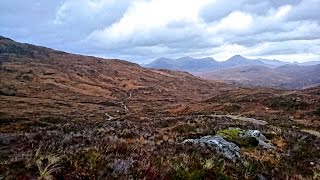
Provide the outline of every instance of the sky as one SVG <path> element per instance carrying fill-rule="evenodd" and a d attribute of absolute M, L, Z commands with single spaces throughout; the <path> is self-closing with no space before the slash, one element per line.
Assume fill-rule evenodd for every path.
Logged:
<path fill-rule="evenodd" d="M 101 57 L 122 59 L 138 63 L 147 63 L 159 57 L 176 58 L 184 56 L 201 57 L 212 57 L 220 62 L 238 54 L 250 58 L 258 58 L 277 59 L 291 62 L 295 61 L 302 62 L 320 60 L 320 0 L 174 0 L 27 0 L 0 0 L 0 35 L 19 41 L 48 47 L 73 53 L 97 56 Z"/>

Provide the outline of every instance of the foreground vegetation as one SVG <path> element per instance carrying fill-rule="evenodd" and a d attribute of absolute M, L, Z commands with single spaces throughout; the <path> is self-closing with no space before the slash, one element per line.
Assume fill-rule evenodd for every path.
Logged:
<path fill-rule="evenodd" d="M 31 179 L 36 178 L 45 179 L 60 178 L 69 179 L 104 178 L 127 179 L 131 178 L 139 179 L 248 179 L 277 177 L 283 179 L 290 177 L 299 179 L 319 179 L 319 170 L 320 157 L 319 150 L 320 138 L 310 134 L 302 132 L 297 128 L 277 127 L 273 125 L 260 126 L 255 124 L 242 121 L 237 121 L 229 118 L 192 115 L 165 117 L 152 117 L 153 121 L 148 118 L 139 118 L 127 115 L 121 119 L 110 121 L 90 123 L 66 122 L 61 118 L 46 118 L 32 123 L 13 121 L 20 124 L 22 130 L 28 127 L 28 131 L 17 131 L 13 129 L 1 134 L 1 157 L 0 172 L 2 179 Z M 193 138 L 215 134 L 223 135 L 228 139 L 242 144 L 241 149 L 241 159 L 234 163 L 216 152 L 213 148 L 181 143 L 184 139 Z M 244 129 L 258 129 L 266 135 L 277 148 L 272 150 L 257 148 L 243 144 L 248 142 L 240 142 L 235 129 L 225 130 L 230 127 L 240 127 Z"/>

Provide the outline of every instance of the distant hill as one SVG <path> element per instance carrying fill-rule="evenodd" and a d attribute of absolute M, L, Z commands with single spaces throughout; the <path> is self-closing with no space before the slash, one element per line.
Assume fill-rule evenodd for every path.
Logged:
<path fill-rule="evenodd" d="M 164 58 L 164 57 L 157 59 L 152 62 L 148 64 L 142 65 L 145 67 L 157 69 L 161 69 L 176 70 L 189 72 L 195 74 L 206 72 L 217 71 L 224 69 L 235 68 L 235 67 L 255 65 L 260 65 L 268 67 L 273 68 L 289 64 L 294 64 L 296 63 L 284 62 L 279 60 L 257 59 L 249 59 L 239 55 L 236 55 L 225 61 L 217 61 L 210 57 L 202 58 L 194 58 L 189 56 L 176 59 Z M 297 64 L 299 65 L 313 65 L 320 64 L 320 61 L 313 61 L 312 62 L 302 63 Z"/>
<path fill-rule="evenodd" d="M 213 80 L 217 80 L 234 84 L 249 86 L 270 87 L 290 89 L 300 89 L 320 85 L 320 65 L 315 65 L 305 66 L 288 64 L 275 68 L 271 68 L 263 66 L 245 66 L 215 71 L 208 73 L 204 73 L 199 76 Z"/>
<path fill-rule="evenodd" d="M 238 55 L 236 55 L 232 57 L 225 61 L 220 62 L 221 67 L 225 69 L 227 68 L 231 68 L 240 66 L 257 65 L 266 65 L 266 64 L 259 60 L 257 60 L 253 59 L 253 60 L 245 58 L 245 57 Z"/>
<path fill-rule="evenodd" d="M 273 59 L 273 60 L 258 58 L 260 59 L 256 59 L 264 63 L 265 64 L 269 65 L 270 66 L 277 67 L 275 66 L 280 66 L 288 64 L 292 64 L 288 62 L 285 62 L 278 60 Z"/>
<path fill-rule="evenodd" d="M 146 65 L 145 66 L 145 67 L 159 69 L 177 70 L 182 71 L 193 72 L 197 72 L 210 71 L 219 67 L 219 62 L 215 61 L 214 59 L 210 57 L 198 59 L 187 56 L 188 57 L 183 57 L 178 59 L 160 58 Z"/>
<path fill-rule="evenodd" d="M 0 104 L 0 116 L 4 110 L 8 117 L 19 114 L 23 117 L 28 115 L 24 114 L 32 111 L 32 116 L 42 115 L 46 113 L 43 109 L 56 107 L 60 109 L 59 103 L 63 103 L 72 108 L 67 108 L 63 111 L 57 110 L 56 114 L 60 114 L 64 116 L 74 116 L 73 110 L 77 108 L 78 114 L 74 118 L 78 117 L 83 118 L 82 114 L 89 114 L 94 111 L 97 114 L 107 112 L 115 112 L 123 110 L 121 104 L 115 104 L 115 102 L 122 102 L 131 94 L 137 103 L 130 105 L 134 112 L 143 111 L 141 102 L 148 103 L 148 106 L 155 107 L 162 110 L 167 105 L 166 101 L 179 102 L 183 102 L 189 100 L 200 100 L 209 97 L 212 90 L 217 90 L 220 86 L 228 88 L 230 85 L 214 82 L 209 82 L 185 72 L 177 72 L 166 70 L 158 70 L 143 68 L 136 64 L 121 60 L 111 59 L 106 59 L 72 54 L 34 45 L 16 42 L 10 39 L 0 36 L 0 97 L 4 100 Z M 8 108 L 17 106 L 26 108 L 18 112 L 9 110 Z M 78 107 L 79 104 L 85 104 L 86 106 Z M 97 106 L 101 106 L 99 110 L 95 109 Z"/>
<path fill-rule="evenodd" d="M 315 61 L 303 63 L 291 63 L 273 59 L 273 60 L 258 58 L 260 59 L 249 59 L 239 55 L 235 55 L 225 61 L 217 61 L 210 57 L 200 59 L 189 57 L 183 57 L 178 59 L 160 58 L 144 66 L 147 67 L 157 69 L 163 69 L 184 71 L 212 80 L 217 80 L 239 85 L 261 87 L 272 87 L 290 89 L 299 89 L 317 85 L 320 85 L 320 61 Z"/>
<path fill-rule="evenodd" d="M 310 62 L 299 63 L 297 64 L 306 66 L 311 65 L 316 65 L 320 64 L 320 61 L 308 61 Z"/>

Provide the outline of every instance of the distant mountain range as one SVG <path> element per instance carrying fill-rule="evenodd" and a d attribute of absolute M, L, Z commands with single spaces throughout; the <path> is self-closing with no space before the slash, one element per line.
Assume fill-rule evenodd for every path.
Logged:
<path fill-rule="evenodd" d="M 318 65 L 305 66 L 293 65 L 286 65 L 275 68 L 271 68 L 259 65 L 253 66 L 244 66 L 215 71 L 205 73 L 198 75 L 206 79 L 215 80 L 246 86 L 272 87 L 276 88 L 291 89 L 300 89 L 320 85 L 320 64 Z"/>
<path fill-rule="evenodd" d="M 239 85 L 250 86 L 272 87 L 290 89 L 299 89 L 314 86 L 320 84 L 320 61 L 315 61 L 303 63 L 296 63 L 284 62 L 279 60 L 257 59 L 249 59 L 239 55 L 236 55 L 223 62 L 215 61 L 212 57 L 198 59 L 190 57 L 184 57 L 177 59 L 160 58 L 146 65 L 145 66 L 150 68 L 176 70 L 189 72 L 207 79 L 221 81 Z"/>
<path fill-rule="evenodd" d="M 242 66 L 259 65 L 268 67 L 273 68 L 289 64 L 294 65 L 292 64 L 304 65 L 302 66 L 320 64 L 320 61 L 315 61 L 303 63 L 291 63 L 278 60 L 260 59 L 262 58 L 256 59 L 249 59 L 239 55 L 236 55 L 225 61 L 217 61 L 210 57 L 202 58 L 199 59 L 188 56 L 176 59 L 162 58 L 157 59 L 150 63 L 143 66 L 150 68 L 175 70 L 186 71 L 195 74 L 231 68 Z"/>

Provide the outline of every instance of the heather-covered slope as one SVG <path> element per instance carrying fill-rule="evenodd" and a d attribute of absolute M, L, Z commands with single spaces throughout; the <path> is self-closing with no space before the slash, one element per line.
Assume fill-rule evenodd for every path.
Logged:
<path fill-rule="evenodd" d="M 10 111 L 6 111 L 7 106 L 6 102 L 16 101 L 23 105 L 18 113 L 26 113 L 31 112 L 34 114 L 43 109 L 36 106 L 49 106 L 53 109 L 61 110 L 60 106 L 64 104 L 69 107 L 63 111 L 73 111 L 74 107 L 83 109 L 82 114 L 90 110 L 91 105 L 104 104 L 113 103 L 117 101 L 122 101 L 132 94 L 132 100 L 143 100 L 152 103 L 177 100 L 181 101 L 194 100 L 200 100 L 208 96 L 220 87 L 228 87 L 219 83 L 210 83 L 187 73 L 162 70 L 163 71 L 142 68 L 139 65 L 120 60 L 104 59 L 69 54 L 40 47 L 15 42 L 8 39 L 1 38 L 0 42 L 1 60 L 1 87 L 0 92 L 3 96 L 4 100 L 0 110 L 10 114 Z M 105 112 L 109 108 L 118 109 L 114 107 L 106 107 Z"/>
<path fill-rule="evenodd" d="M 320 86 L 298 91 L 293 91 L 259 88 L 242 88 L 212 81 L 203 80 L 188 73 L 165 70 L 147 69 L 125 61 L 76 55 L 41 47 L 20 43 L 1 37 L 0 42 L 0 174 L 0 179 L 153 179 L 250 179 L 263 178 L 288 179 L 292 178 L 311 179 L 319 174 L 320 166 L 319 144 L 320 112 Z M 213 148 L 181 143 L 188 139 L 194 139 L 230 131 L 230 126 L 246 130 L 259 130 L 267 137 L 274 148 L 269 150 L 257 147 L 255 143 L 243 143 L 229 137 L 227 141 L 233 141 L 239 144 L 239 159 L 234 162 Z"/>

